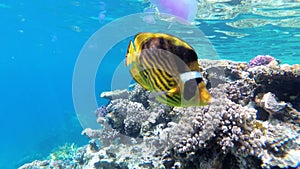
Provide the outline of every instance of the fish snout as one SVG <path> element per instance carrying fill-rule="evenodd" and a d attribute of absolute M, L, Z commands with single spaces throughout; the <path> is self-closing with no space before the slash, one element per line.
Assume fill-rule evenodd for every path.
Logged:
<path fill-rule="evenodd" d="M 200 105 L 206 105 L 210 104 L 213 100 L 213 99 L 210 94 L 208 90 L 206 88 L 206 84 L 203 82 L 202 82 L 198 84 L 199 90 Z"/>

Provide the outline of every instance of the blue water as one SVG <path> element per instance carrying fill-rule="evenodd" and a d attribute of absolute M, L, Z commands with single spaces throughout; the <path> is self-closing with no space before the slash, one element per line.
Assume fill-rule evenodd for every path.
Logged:
<path fill-rule="evenodd" d="M 97 0 L 83 1 L 68 0 L 64 1 L 53 0 L 33 1 L 19 1 L 5 0 L 0 2 L 0 9 L 1 23 L 0 30 L 1 34 L 0 67 L 0 111 L 1 115 L 0 168 L 15 168 L 27 162 L 44 158 L 57 146 L 73 142 L 79 146 L 88 143 L 87 139 L 81 135 L 82 128 L 74 110 L 72 98 L 72 79 L 75 63 L 81 49 L 90 36 L 100 28 L 120 17 L 135 13 L 142 12 L 150 4 L 139 1 L 129 0 L 101 1 Z M 248 61 L 255 56 L 261 54 L 269 54 L 279 59 L 284 63 L 300 63 L 300 27 L 284 27 L 268 24 L 262 27 L 240 28 L 234 28 L 227 25 L 224 21 L 216 20 L 198 20 L 202 23 L 198 26 L 209 39 L 215 48 L 219 58 L 240 61 Z M 110 81 L 114 68 L 124 59 L 128 41 L 121 41 L 109 52 L 97 74 L 95 82 L 95 95 L 99 96 L 100 92 L 110 89 Z M 237 32 L 250 35 L 241 38 L 224 34 L 224 31 Z M 244 14 L 228 22 L 250 17 Z M 104 100 L 97 98 L 98 104 L 105 104 Z M 130 28 L 130 24 L 125 26 Z"/>

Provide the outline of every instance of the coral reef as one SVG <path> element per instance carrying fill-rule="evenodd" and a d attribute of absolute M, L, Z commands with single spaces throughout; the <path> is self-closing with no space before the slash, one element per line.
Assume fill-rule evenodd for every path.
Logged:
<path fill-rule="evenodd" d="M 105 117 L 107 114 L 106 106 L 102 105 L 102 106 L 96 109 L 95 114 L 97 117 Z"/>
<path fill-rule="evenodd" d="M 219 61 L 200 60 L 201 69 L 206 80 L 211 94 L 214 99 L 210 105 L 199 107 L 172 107 L 156 102 L 155 97 L 137 84 L 132 91 L 121 91 L 105 93 L 100 96 L 110 99 L 110 103 L 96 110 L 97 122 L 102 126 L 101 130 L 86 129 L 81 133 L 92 139 L 88 145 L 77 149 L 72 159 L 66 160 L 64 166 L 68 165 L 74 168 L 88 168 L 153 169 L 199 169 L 216 168 L 220 169 L 257 168 L 296 168 L 300 166 L 300 88 L 300 65 L 281 65 L 275 61 L 249 66 L 245 63 L 239 63 L 225 60 Z M 36 167 L 40 168 L 53 166 L 50 160 L 36 161 L 25 165 L 20 168 Z"/>
<path fill-rule="evenodd" d="M 54 168 L 74 168 L 79 167 L 74 160 L 74 156 L 76 153 L 78 148 L 77 148 L 73 142 L 72 144 L 66 143 L 65 145 L 57 147 L 45 160 L 36 160 L 31 163 L 26 164 L 18 168 L 21 169 L 28 169 L 37 168 L 41 169 Z"/>
<path fill-rule="evenodd" d="M 255 81 L 255 83 L 259 86 L 256 91 L 258 93 L 264 93 L 271 92 L 275 94 L 280 100 L 291 103 L 295 109 L 296 108 L 299 112 L 300 108 L 300 92 L 299 88 L 300 84 L 300 64 L 296 64 L 291 66 L 285 64 L 283 65 L 278 65 L 277 62 L 272 62 L 267 66 L 259 66 L 252 68 L 249 69 L 250 75 Z"/>

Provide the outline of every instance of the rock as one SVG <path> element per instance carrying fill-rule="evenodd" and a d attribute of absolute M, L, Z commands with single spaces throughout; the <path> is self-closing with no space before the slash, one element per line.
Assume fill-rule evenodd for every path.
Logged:
<path fill-rule="evenodd" d="M 282 101 L 278 102 L 274 93 L 269 92 L 265 94 L 264 94 L 261 99 L 256 99 L 256 104 L 264 110 L 269 113 L 270 116 L 269 119 L 270 120 L 276 119 L 281 121 L 288 122 L 296 124 L 300 121 L 300 112 L 293 108 L 292 104 L 288 103 Z"/>
<path fill-rule="evenodd" d="M 274 94 L 270 92 L 269 92 L 265 94 L 264 95 L 259 104 L 260 104 L 261 107 L 266 111 L 271 114 L 281 113 L 286 107 L 287 104 L 284 102 L 277 102 L 277 101 Z"/>
<path fill-rule="evenodd" d="M 126 89 L 124 90 L 119 90 L 104 92 L 101 93 L 100 97 L 105 98 L 110 100 L 119 99 L 128 99 L 128 97 L 129 95 L 127 90 Z"/>
<path fill-rule="evenodd" d="M 224 84 L 226 82 L 225 71 L 225 67 L 223 66 L 219 66 L 217 67 L 213 67 L 206 69 L 208 82 L 207 84 L 208 88 L 212 88 L 216 87 L 220 84 Z"/>
<path fill-rule="evenodd" d="M 91 150 L 91 151 L 95 152 L 99 151 L 99 146 L 97 145 L 97 141 L 94 139 L 93 139 L 89 141 L 89 146 Z"/>

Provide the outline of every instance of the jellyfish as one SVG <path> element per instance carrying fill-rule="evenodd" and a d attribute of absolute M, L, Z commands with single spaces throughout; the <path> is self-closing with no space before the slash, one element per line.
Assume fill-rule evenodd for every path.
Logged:
<path fill-rule="evenodd" d="M 151 3 L 156 6 L 158 10 L 160 13 L 164 13 L 172 15 L 179 17 L 188 21 L 192 21 L 196 16 L 197 10 L 197 6 L 198 4 L 196 0 L 176 0 L 178 1 L 170 0 L 150 0 Z"/>

